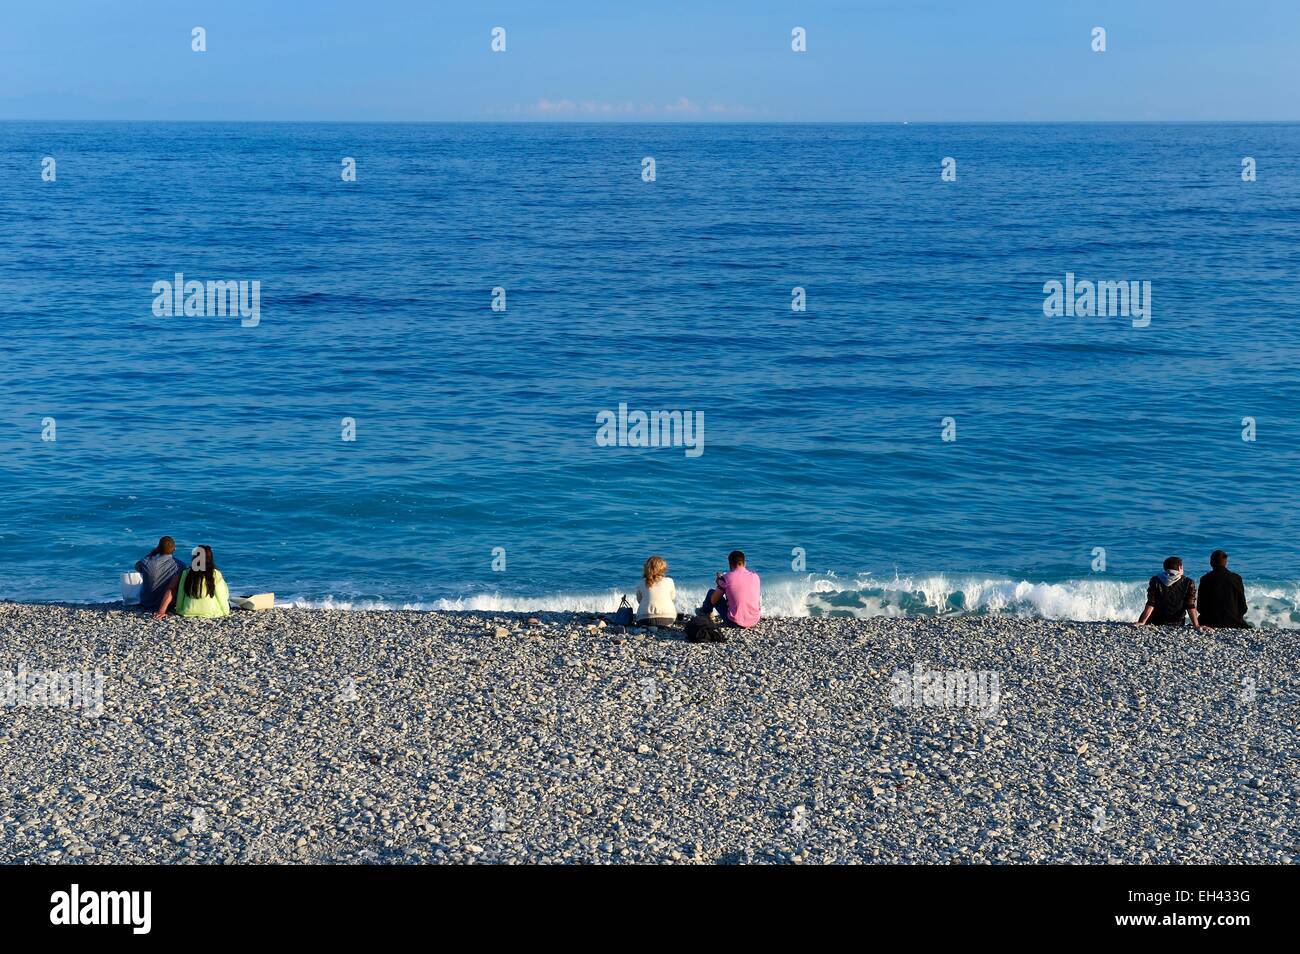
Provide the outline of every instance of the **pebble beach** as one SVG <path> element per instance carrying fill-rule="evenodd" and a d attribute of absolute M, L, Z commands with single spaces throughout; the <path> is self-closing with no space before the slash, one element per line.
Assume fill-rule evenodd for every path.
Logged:
<path fill-rule="evenodd" d="M 0 603 L 0 676 L 10 673 L 0 720 L 0 860 L 9 863 L 795 863 L 1219 863 L 1289 864 L 1300 858 L 1299 637 L 1290 631 L 1197 631 L 995 617 L 771 619 L 716 646 L 687 644 L 680 629 L 619 630 L 590 615 L 279 609 L 209 621 L 152 618 L 117 606 Z M 104 678 L 98 707 L 51 703 L 14 684 L 19 672 L 97 673 Z M 994 702 L 897 692 L 919 670 L 979 674 L 998 689 Z"/>

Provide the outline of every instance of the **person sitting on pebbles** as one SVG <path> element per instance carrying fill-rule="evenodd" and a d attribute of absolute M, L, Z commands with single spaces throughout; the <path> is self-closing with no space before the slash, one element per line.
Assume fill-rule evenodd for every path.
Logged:
<path fill-rule="evenodd" d="M 637 585 L 636 594 L 638 604 L 635 618 L 637 626 L 669 627 L 675 624 L 677 615 L 675 604 L 675 582 L 667 575 L 668 565 L 661 556 L 653 555 L 644 562 L 642 581 Z"/>
<path fill-rule="evenodd" d="M 1184 575 L 1182 558 L 1172 555 L 1163 562 L 1163 572 L 1151 578 L 1148 585 L 1146 604 L 1137 625 L 1183 626 L 1189 613 L 1193 626 L 1199 630 L 1211 631 L 1210 627 L 1202 625 L 1198 615 L 1197 602 L 1197 587 L 1191 578 Z"/>
<path fill-rule="evenodd" d="M 1242 577 L 1228 569 L 1229 554 L 1218 548 L 1210 556 L 1211 571 L 1200 578 L 1197 599 L 1197 610 L 1203 625 L 1219 628 L 1251 628 L 1245 617 L 1247 606 Z"/>
<path fill-rule="evenodd" d="M 140 610 L 165 616 L 165 606 L 170 603 L 176 579 L 186 565 L 175 556 L 175 540 L 169 534 L 161 537 L 156 547 L 135 564 L 135 570 L 141 574 Z"/>
<path fill-rule="evenodd" d="M 729 572 L 716 574 L 714 588 L 709 590 L 698 615 L 710 617 L 716 608 L 726 624 L 747 629 L 754 627 L 759 622 L 761 613 L 760 576 L 746 567 L 745 553 L 736 549 L 729 554 Z"/>
<path fill-rule="evenodd" d="M 214 618 L 230 616 L 229 595 L 227 583 L 216 565 L 211 546 L 202 545 L 194 548 L 193 559 L 188 568 L 181 571 L 172 583 L 159 609 L 155 614 L 156 620 L 164 617 L 171 602 L 175 600 L 175 612 L 178 616 L 196 618 Z"/>

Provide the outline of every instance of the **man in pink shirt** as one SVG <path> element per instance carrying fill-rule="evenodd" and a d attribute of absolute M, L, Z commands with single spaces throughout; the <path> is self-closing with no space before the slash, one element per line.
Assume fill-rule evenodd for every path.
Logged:
<path fill-rule="evenodd" d="M 760 620 L 760 577 L 745 566 L 745 554 L 737 549 L 729 554 L 729 572 L 716 574 L 716 588 L 709 590 L 701 610 L 702 615 L 710 616 L 716 608 L 727 623 L 744 628 L 753 628 Z"/>

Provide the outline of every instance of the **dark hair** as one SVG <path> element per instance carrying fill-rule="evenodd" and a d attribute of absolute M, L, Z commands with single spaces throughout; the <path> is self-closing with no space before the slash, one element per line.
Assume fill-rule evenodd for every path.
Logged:
<path fill-rule="evenodd" d="M 192 567 L 186 571 L 184 586 L 185 594 L 191 598 L 201 598 L 203 587 L 207 591 L 206 595 L 212 597 L 216 595 L 214 575 L 216 568 L 212 548 L 202 544 L 199 548 L 203 551 L 205 559 L 203 571 L 195 571 Z"/>
<path fill-rule="evenodd" d="M 1183 562 L 1181 558 L 1176 556 L 1170 556 L 1164 560 L 1163 569 L 1167 571 L 1175 569 L 1181 569 L 1183 566 Z"/>
<path fill-rule="evenodd" d="M 729 555 L 729 566 L 733 569 L 745 565 L 745 554 L 739 550 L 734 550 Z"/>
<path fill-rule="evenodd" d="M 166 535 L 161 537 L 156 548 L 153 552 L 154 555 L 169 555 L 175 552 L 175 540 L 170 536 Z"/>
<path fill-rule="evenodd" d="M 1216 549 L 1210 556 L 1210 564 L 1212 568 L 1226 567 L 1228 560 L 1228 554 L 1224 551 L 1220 549 Z"/>

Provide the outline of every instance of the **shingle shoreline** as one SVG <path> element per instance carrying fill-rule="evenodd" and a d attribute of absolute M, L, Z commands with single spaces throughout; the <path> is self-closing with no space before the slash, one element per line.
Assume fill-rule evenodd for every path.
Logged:
<path fill-rule="evenodd" d="M 1196 631 L 1001 618 L 769 620 L 721 645 L 690 645 L 675 631 L 614 633 L 586 614 L 283 610 L 205 621 L 151 618 L 110 607 L 0 603 L 0 674 L 98 672 L 104 676 L 102 714 L 13 698 L 0 711 L 0 861 L 21 863 L 540 862 L 1290 863 L 1300 855 L 1297 672 L 1300 638 L 1285 631 Z M 915 680 L 933 670 L 948 696 Z"/>

